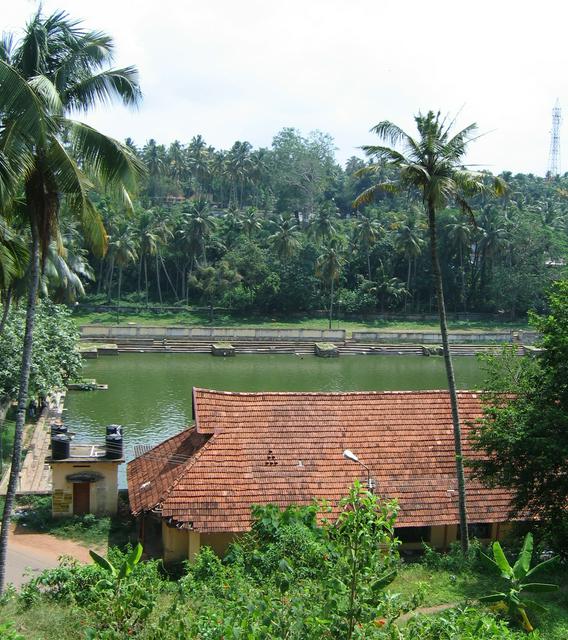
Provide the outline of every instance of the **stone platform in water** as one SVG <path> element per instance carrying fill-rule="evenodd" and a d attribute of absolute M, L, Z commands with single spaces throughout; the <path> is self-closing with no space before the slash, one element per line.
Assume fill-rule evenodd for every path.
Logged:
<path fill-rule="evenodd" d="M 315 343 L 314 348 L 314 352 L 316 356 L 321 357 L 339 357 L 339 351 L 336 345 L 332 343 Z"/>
<path fill-rule="evenodd" d="M 235 356 L 236 350 L 234 346 L 230 343 L 226 342 L 220 343 L 215 343 L 211 345 L 211 354 L 214 356 L 230 357 Z"/>

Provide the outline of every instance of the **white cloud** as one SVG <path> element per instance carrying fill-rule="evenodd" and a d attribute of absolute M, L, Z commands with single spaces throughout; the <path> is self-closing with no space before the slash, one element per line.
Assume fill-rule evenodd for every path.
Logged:
<path fill-rule="evenodd" d="M 460 125 L 475 120 L 486 135 L 474 144 L 469 161 L 486 164 L 494 170 L 506 169 L 544 174 L 547 162 L 551 109 L 557 96 L 568 110 L 568 89 L 564 76 L 568 63 L 568 51 L 562 42 L 568 11 L 562 3 L 546 0 L 539 3 L 479 0 L 475 3 L 435 0 L 428 2 L 417 0 L 289 0 L 283 4 L 265 0 L 151 1 L 100 0 L 96 3 L 77 0 L 43 1 L 46 12 L 62 7 L 74 17 L 81 17 L 89 27 L 105 30 L 114 36 L 117 46 L 117 64 L 137 64 L 145 99 L 139 111 L 129 112 L 119 107 L 92 115 L 90 121 L 120 139 L 131 135 L 139 144 L 152 137 L 162 142 L 186 141 L 199 132 L 215 147 L 228 147 L 237 139 L 246 139 L 256 146 L 270 144 L 273 134 L 284 126 L 327 131 L 336 138 L 339 160 L 344 160 L 373 139 L 367 130 L 380 119 L 390 119 L 410 129 L 414 112 L 431 108 L 459 114 Z M 34 10 L 35 2 L 2 0 L 3 30 L 16 30 Z"/>

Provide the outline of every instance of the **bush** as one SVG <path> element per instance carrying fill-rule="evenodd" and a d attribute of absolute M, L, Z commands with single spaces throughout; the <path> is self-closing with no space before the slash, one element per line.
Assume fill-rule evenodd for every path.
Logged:
<path fill-rule="evenodd" d="M 437 551 L 428 545 L 424 543 L 424 554 L 421 561 L 423 565 L 429 568 L 437 570 L 444 570 L 456 574 L 468 571 L 475 570 L 481 571 L 487 569 L 481 558 L 484 547 L 482 543 L 476 539 L 472 539 L 467 554 L 463 554 L 460 542 L 455 542 L 450 544 L 449 551 L 445 553 Z"/>

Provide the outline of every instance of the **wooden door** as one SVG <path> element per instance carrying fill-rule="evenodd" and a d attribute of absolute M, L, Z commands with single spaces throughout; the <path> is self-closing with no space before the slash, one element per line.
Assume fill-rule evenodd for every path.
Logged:
<path fill-rule="evenodd" d="M 88 482 L 73 483 L 73 515 L 82 515 L 90 512 L 90 483 Z"/>

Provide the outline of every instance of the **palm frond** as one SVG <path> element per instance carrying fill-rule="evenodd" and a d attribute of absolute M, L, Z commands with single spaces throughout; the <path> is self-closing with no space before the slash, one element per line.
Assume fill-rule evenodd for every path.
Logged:
<path fill-rule="evenodd" d="M 131 205 L 128 193 L 136 190 L 138 179 L 145 174 L 145 166 L 134 154 L 129 147 L 110 137 L 106 136 L 90 126 L 77 121 L 65 120 L 69 127 L 74 154 L 79 158 L 88 172 L 105 187 L 116 193 L 122 199 L 125 204 Z"/>
<path fill-rule="evenodd" d="M 369 156 L 375 158 L 379 161 L 395 164 L 406 163 L 408 161 L 403 154 L 391 148 L 379 145 L 365 145 L 360 148 Z"/>
<path fill-rule="evenodd" d="M 101 256 L 105 254 L 108 243 L 108 238 L 100 215 L 89 198 L 89 192 L 93 189 L 93 184 L 72 159 L 60 142 L 54 139 L 49 151 L 49 161 L 59 188 L 65 198 L 68 207 L 76 214 L 80 221 L 85 239 L 88 245 L 95 254 Z"/>
<path fill-rule="evenodd" d="M 88 110 L 99 103 L 108 104 L 117 99 L 127 106 L 137 106 L 142 98 L 138 83 L 138 72 L 134 65 L 120 69 L 105 70 L 95 75 L 87 75 L 67 89 L 63 96 L 63 101 L 67 107 L 82 111 Z"/>
<path fill-rule="evenodd" d="M 381 139 L 385 140 L 391 144 L 396 145 L 403 141 L 406 141 L 409 137 L 405 131 L 390 121 L 385 120 L 380 122 L 371 129 L 371 132 L 376 133 Z"/>
<path fill-rule="evenodd" d="M 13 131 L 17 131 L 20 136 L 36 144 L 44 144 L 50 132 L 55 131 L 55 124 L 46 107 L 52 107 L 57 105 L 45 103 L 45 95 L 41 95 L 34 89 L 33 85 L 27 82 L 14 67 L 0 59 L 0 111 L 5 124 L 11 125 Z"/>
<path fill-rule="evenodd" d="M 53 83 L 45 75 L 38 75 L 28 80 L 29 85 L 44 101 L 50 113 L 59 113 L 62 111 L 63 107 L 59 93 Z"/>
<path fill-rule="evenodd" d="M 363 191 L 353 202 L 352 207 L 355 208 L 373 202 L 376 196 L 380 192 L 396 193 L 399 189 L 398 185 L 394 183 L 380 183 L 371 186 Z"/>

